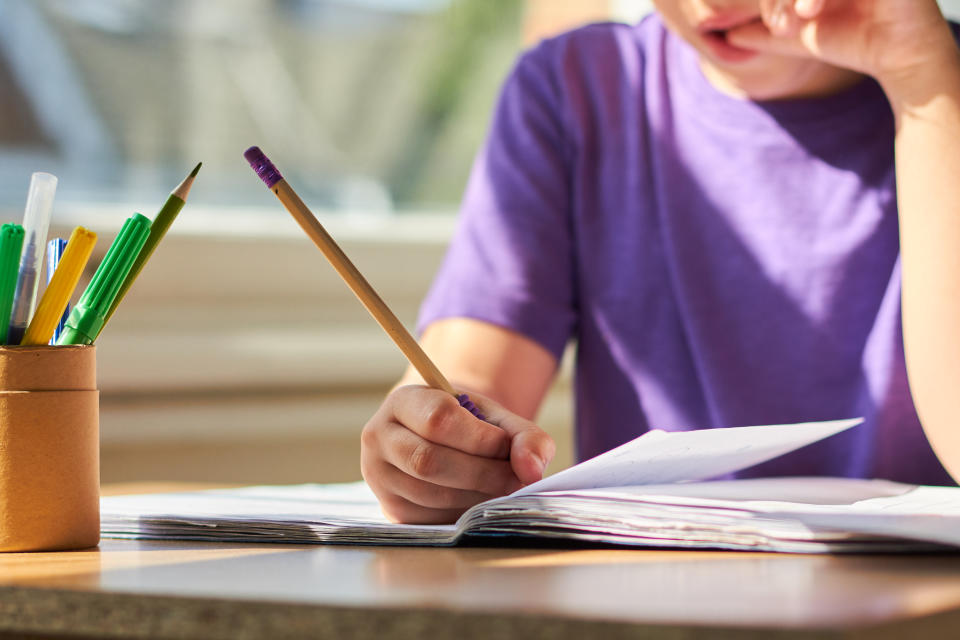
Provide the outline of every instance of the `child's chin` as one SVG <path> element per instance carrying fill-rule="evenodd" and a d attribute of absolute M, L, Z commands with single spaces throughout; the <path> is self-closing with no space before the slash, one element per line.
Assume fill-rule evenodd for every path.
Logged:
<path fill-rule="evenodd" d="M 749 60 L 738 63 L 724 63 L 715 61 L 712 57 L 705 57 L 703 68 L 706 76 L 710 83 L 721 92 L 738 97 L 761 101 L 789 98 L 801 89 L 790 82 L 796 75 L 782 65 L 778 59 L 759 54 Z"/>

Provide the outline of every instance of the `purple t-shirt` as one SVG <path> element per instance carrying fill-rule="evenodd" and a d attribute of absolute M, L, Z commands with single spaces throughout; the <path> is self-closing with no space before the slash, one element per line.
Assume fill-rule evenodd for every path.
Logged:
<path fill-rule="evenodd" d="M 757 103 L 720 94 L 702 75 L 694 49 L 668 32 L 655 15 L 636 25 L 595 24 L 544 42 L 523 56 L 505 84 L 486 143 L 479 154 L 464 199 L 457 234 L 421 312 L 420 327 L 445 317 L 472 317 L 521 332 L 560 357 L 568 340 L 576 341 L 576 439 L 578 459 L 589 458 L 652 429 L 679 430 L 864 417 L 865 425 L 742 473 L 740 477 L 803 474 L 886 478 L 914 483 L 953 484 L 928 445 L 915 412 L 906 378 L 900 318 L 900 267 L 893 150 L 893 118 L 885 95 L 872 79 L 828 98 Z"/>

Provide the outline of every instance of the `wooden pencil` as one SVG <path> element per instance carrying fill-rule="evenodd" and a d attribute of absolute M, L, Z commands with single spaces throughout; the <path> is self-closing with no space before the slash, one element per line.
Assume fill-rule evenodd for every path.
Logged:
<path fill-rule="evenodd" d="M 145 245 L 137 257 L 131 270 L 123 283 L 119 292 L 107 314 L 104 325 L 109 321 L 149 259 L 184 206 L 193 183 L 203 163 L 198 163 L 188 176 L 172 191 L 151 224 L 150 234 Z"/>
<path fill-rule="evenodd" d="M 463 394 L 458 394 L 417 342 L 337 244 L 311 211 L 257 146 L 251 147 L 244 154 L 250 164 L 308 236 L 319 249 L 365 307 L 398 347 L 410 363 L 422 377 L 428 386 L 439 389 L 456 397 L 463 406 L 482 419 L 472 402 Z"/>

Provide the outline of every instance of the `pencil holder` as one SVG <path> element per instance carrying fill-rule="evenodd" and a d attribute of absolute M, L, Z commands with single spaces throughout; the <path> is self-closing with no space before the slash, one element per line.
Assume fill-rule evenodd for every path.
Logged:
<path fill-rule="evenodd" d="M 0 347 L 0 552 L 78 549 L 94 546 L 99 542 L 99 396 L 96 387 L 95 346 Z"/>

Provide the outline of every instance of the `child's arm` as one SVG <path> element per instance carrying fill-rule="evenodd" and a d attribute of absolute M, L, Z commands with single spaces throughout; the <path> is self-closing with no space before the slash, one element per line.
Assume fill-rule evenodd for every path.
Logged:
<path fill-rule="evenodd" d="M 915 405 L 928 439 L 944 466 L 960 482 L 960 351 L 960 62 L 955 49 L 944 52 L 943 59 L 905 78 L 895 94 L 888 89 L 897 119 L 896 162 L 903 280 L 902 291 L 903 329 L 908 376 Z"/>
<path fill-rule="evenodd" d="M 464 510 L 481 501 L 509 493 L 542 477 L 543 470 L 554 454 L 553 439 L 531 422 L 556 370 L 556 359 L 535 341 L 493 325 L 463 318 L 438 321 L 427 328 L 421 342 L 425 351 L 456 387 L 467 390 L 490 424 L 479 421 L 447 394 L 424 386 L 414 370 L 408 372 L 365 427 L 362 434 L 361 467 L 365 479 L 379 499 L 385 515 L 396 521 L 415 523 L 453 522 Z"/>
<path fill-rule="evenodd" d="M 949 27 L 934 0 L 798 0 L 791 2 L 761 0 L 766 24 L 774 34 L 746 33 L 743 45 L 758 45 L 787 54 L 813 56 L 835 66 L 849 68 L 873 76 L 884 88 L 896 118 L 896 165 L 903 279 L 902 306 L 907 371 L 915 405 L 928 438 L 946 469 L 960 481 L 960 365 L 960 54 Z"/>

